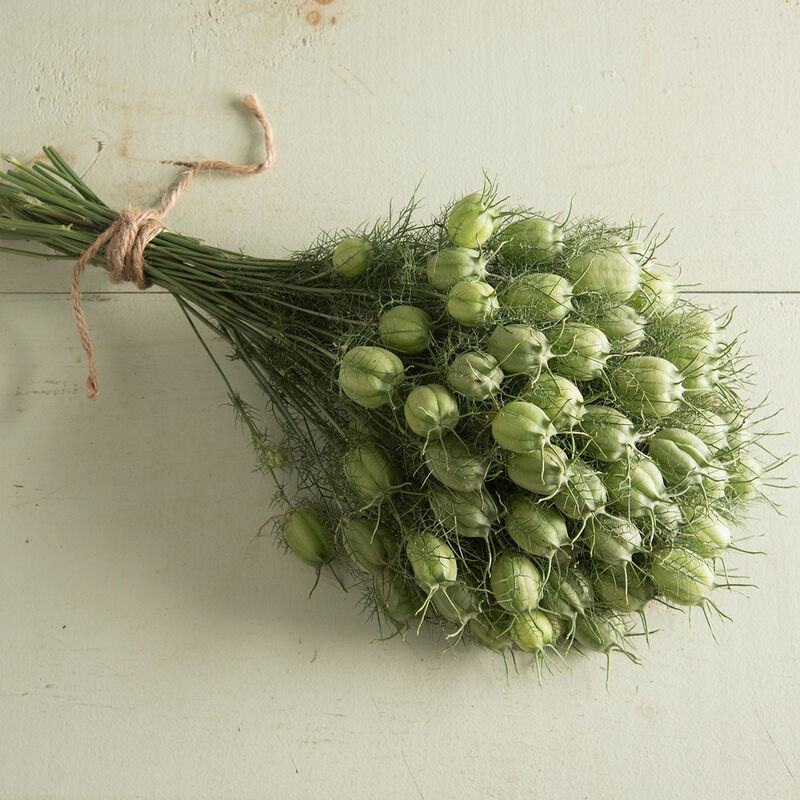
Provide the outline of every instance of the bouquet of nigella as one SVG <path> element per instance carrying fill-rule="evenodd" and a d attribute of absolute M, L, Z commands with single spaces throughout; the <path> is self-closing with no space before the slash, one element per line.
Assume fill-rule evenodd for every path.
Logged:
<path fill-rule="evenodd" d="M 757 404 L 748 399 L 749 370 L 726 318 L 681 297 L 667 267 L 659 265 L 657 233 L 637 225 L 613 226 L 599 219 L 559 220 L 499 202 L 493 183 L 453 203 L 428 225 L 414 221 L 415 203 L 370 229 L 322 236 L 313 246 L 286 259 L 263 259 L 225 250 L 164 230 L 161 218 L 178 195 L 174 191 L 160 211 L 117 214 L 106 206 L 52 148 L 46 161 L 27 166 L 14 161 L 0 181 L 0 238 L 44 244 L 52 257 L 81 258 L 74 282 L 87 262 L 107 267 L 114 277 L 162 287 L 174 296 L 202 343 L 204 334 L 221 338 L 264 393 L 265 412 L 278 422 L 283 439 L 269 440 L 260 414 L 226 381 L 232 405 L 250 435 L 260 467 L 277 481 L 277 538 L 312 568 L 346 570 L 380 619 L 402 634 L 423 624 L 440 626 L 449 642 L 473 642 L 501 653 L 528 652 L 538 670 L 573 650 L 620 651 L 635 660 L 630 637 L 647 634 L 646 611 L 655 603 L 718 611 L 718 589 L 742 584 L 725 560 L 736 548 L 733 528 L 749 505 L 764 499 L 765 475 L 783 463 L 767 449 Z M 245 168 L 205 161 L 192 169 L 224 168 L 256 173 L 268 164 Z"/>

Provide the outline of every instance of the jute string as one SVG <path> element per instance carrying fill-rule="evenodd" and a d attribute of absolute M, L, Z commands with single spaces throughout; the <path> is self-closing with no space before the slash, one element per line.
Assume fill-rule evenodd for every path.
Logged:
<path fill-rule="evenodd" d="M 199 172 L 216 170 L 242 175 L 258 174 L 271 167 L 275 159 L 271 128 L 254 94 L 250 94 L 243 98 L 244 105 L 255 117 L 263 128 L 265 147 L 265 158 L 261 163 L 250 165 L 237 165 L 224 161 L 215 160 L 181 163 L 189 168 L 164 196 L 158 209 L 125 208 L 120 215 L 89 247 L 75 264 L 71 292 L 71 297 L 79 335 L 88 360 L 87 395 L 92 401 L 99 395 L 99 387 L 93 348 L 80 302 L 79 281 L 86 265 L 103 250 L 110 272 L 110 278 L 113 283 L 129 282 L 143 290 L 151 285 L 145 271 L 143 258 L 146 246 L 164 229 L 164 217 L 173 207 L 182 193 Z"/>

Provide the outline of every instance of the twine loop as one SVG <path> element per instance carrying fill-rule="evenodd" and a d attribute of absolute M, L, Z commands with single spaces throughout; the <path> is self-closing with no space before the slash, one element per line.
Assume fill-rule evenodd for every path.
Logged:
<path fill-rule="evenodd" d="M 163 198 L 159 209 L 142 209 L 131 207 L 124 209 L 116 220 L 98 236 L 77 261 L 74 268 L 71 294 L 78 332 L 88 360 L 87 395 L 92 401 L 100 394 L 93 348 L 80 302 L 79 282 L 86 265 L 103 251 L 110 273 L 112 283 L 131 282 L 141 291 L 152 285 L 146 274 L 144 255 L 146 247 L 164 228 L 164 217 L 175 204 L 181 194 L 199 172 L 217 170 L 243 175 L 257 174 L 271 167 L 275 159 L 271 127 L 259 105 L 255 95 L 249 94 L 243 100 L 244 105 L 256 118 L 263 129 L 265 146 L 265 157 L 263 161 L 250 165 L 237 165 L 224 161 L 178 162 L 189 168 Z"/>

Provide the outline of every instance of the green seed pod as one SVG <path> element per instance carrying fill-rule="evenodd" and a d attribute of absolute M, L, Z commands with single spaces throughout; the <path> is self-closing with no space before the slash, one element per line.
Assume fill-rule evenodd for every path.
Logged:
<path fill-rule="evenodd" d="M 683 377 L 683 387 L 688 392 L 699 393 L 708 392 L 717 384 L 719 377 L 719 371 L 717 364 L 718 347 L 703 335 L 692 335 L 669 343 L 661 349 L 660 355 L 675 365 L 680 371 Z"/>
<path fill-rule="evenodd" d="M 658 507 L 665 502 L 667 497 L 662 475 L 654 462 L 645 455 L 631 456 L 630 462 L 619 461 L 610 465 L 605 474 L 605 481 L 609 494 L 609 505 L 630 517 L 639 518 L 652 517 Z"/>
<path fill-rule="evenodd" d="M 712 455 L 727 447 L 727 440 L 728 424 L 718 415 L 706 410 L 691 410 L 681 421 L 683 428 L 692 433 L 705 443 Z"/>
<path fill-rule="evenodd" d="M 726 440 L 725 450 L 735 455 L 741 450 L 746 447 L 752 442 L 753 438 L 744 412 L 728 411 L 721 411 L 720 416 L 727 425 Z"/>
<path fill-rule="evenodd" d="M 573 381 L 588 381 L 600 376 L 611 351 L 610 343 L 604 333 L 597 328 L 581 323 L 565 323 L 549 330 L 547 336 L 551 346 L 551 366 L 553 371 Z"/>
<path fill-rule="evenodd" d="M 633 309 L 625 305 L 620 305 L 608 309 L 596 322 L 596 327 L 602 331 L 610 341 L 611 347 L 614 352 L 623 353 L 633 350 L 639 346 L 645 339 L 645 328 L 646 320 Z"/>
<path fill-rule="evenodd" d="M 532 555 L 549 558 L 561 547 L 570 541 L 565 521 L 559 512 L 553 508 L 524 495 L 520 495 L 514 498 L 509 505 L 504 520 L 507 532 L 520 549 Z"/>
<path fill-rule="evenodd" d="M 631 421 L 615 409 L 604 406 L 591 404 L 586 406 L 578 427 L 589 437 L 584 446 L 585 455 L 604 462 L 614 462 L 626 458 L 628 453 L 635 447 L 636 437 L 636 429 Z"/>
<path fill-rule="evenodd" d="M 537 607 L 542 592 L 543 582 L 542 575 L 533 563 L 522 554 L 503 553 L 493 562 L 490 578 L 490 588 L 498 603 L 507 611 L 513 614 L 519 614 Z"/>
<path fill-rule="evenodd" d="M 508 478 L 518 486 L 536 494 L 547 495 L 552 495 L 560 489 L 566 483 L 567 477 L 568 463 L 566 455 L 562 449 L 554 445 L 548 445 L 540 451 L 522 454 L 514 453 L 509 459 L 507 465 Z"/>
<path fill-rule="evenodd" d="M 607 491 L 599 474 L 579 458 L 574 458 L 569 464 L 566 481 L 562 488 L 553 496 L 553 502 L 562 514 L 570 519 L 579 520 L 584 518 L 603 507 L 607 500 Z"/>
<path fill-rule="evenodd" d="M 595 600 L 591 582 L 585 573 L 579 568 L 573 566 L 565 570 L 553 570 L 550 574 L 547 584 L 547 607 L 555 613 L 570 619 L 574 619 L 576 614 L 582 614 L 593 605 Z"/>
<path fill-rule="evenodd" d="M 478 352 L 468 352 L 456 356 L 447 371 L 446 376 L 447 383 L 456 392 L 470 398 L 481 401 L 489 398 L 499 390 L 504 374 L 493 357 L 487 354 Z"/>
<path fill-rule="evenodd" d="M 509 631 L 512 620 L 500 610 L 495 608 L 489 608 L 470 619 L 468 626 L 470 635 L 472 639 L 489 648 L 498 652 L 502 652 L 512 647 L 512 641 Z"/>
<path fill-rule="evenodd" d="M 732 538 L 730 529 L 723 521 L 713 514 L 701 513 L 684 523 L 683 531 L 692 537 L 691 548 L 707 559 L 712 557 L 729 546 Z"/>
<path fill-rule="evenodd" d="M 707 392 L 716 385 L 719 375 L 717 363 L 722 349 L 719 339 L 719 331 L 715 318 L 706 310 L 689 308 L 679 308 L 664 315 L 659 322 L 658 329 L 664 332 L 664 343 L 659 354 L 675 365 L 682 374 L 684 389 L 696 393 Z"/>
<path fill-rule="evenodd" d="M 342 358 L 339 373 L 339 384 L 345 395 L 354 402 L 366 408 L 375 408 L 392 403 L 397 388 L 404 378 L 404 368 L 402 362 L 396 355 L 380 347 L 364 346 L 356 346 L 345 353 Z"/>
<path fill-rule="evenodd" d="M 460 281 L 453 286 L 448 293 L 447 312 L 459 323 L 467 327 L 481 327 L 490 322 L 499 308 L 499 304 L 493 287 L 489 284 L 482 281 Z"/>
<path fill-rule="evenodd" d="M 588 518 L 582 537 L 590 550 L 590 555 L 594 559 L 610 565 L 623 564 L 631 561 L 634 554 L 640 550 L 642 545 L 642 538 L 641 533 L 635 524 L 628 518 L 605 514 L 599 514 Z"/>
<path fill-rule="evenodd" d="M 454 204 L 448 217 L 447 226 L 448 238 L 453 245 L 466 248 L 474 248 L 479 247 L 489 239 L 493 233 L 495 222 L 495 215 L 489 200 L 479 193 L 474 193 L 466 196 Z"/>
<path fill-rule="evenodd" d="M 332 271 L 347 278 L 356 278 L 365 274 L 371 265 L 372 257 L 371 245 L 364 239 L 357 237 L 350 237 L 340 242 L 334 250 L 332 258 Z"/>
<path fill-rule="evenodd" d="M 581 419 L 584 413 L 583 396 L 577 386 L 565 377 L 548 373 L 543 373 L 520 398 L 532 403 L 543 409 L 558 432 L 564 432 L 572 429 Z"/>
<path fill-rule="evenodd" d="M 454 429 L 459 420 L 459 410 L 456 401 L 446 389 L 438 384 L 427 384 L 416 388 L 411 391 L 404 405 L 404 413 L 407 424 L 416 433 L 421 436 L 442 435 L 445 431 Z"/>
<path fill-rule="evenodd" d="M 582 616 L 576 621 L 575 632 L 575 638 L 581 646 L 597 652 L 608 653 L 615 649 L 624 650 L 624 624 L 618 618 L 604 618 L 596 614 Z"/>
<path fill-rule="evenodd" d="M 622 409 L 630 413 L 656 419 L 667 417 L 678 409 L 683 392 L 682 379 L 681 374 L 671 362 L 661 358 L 650 356 L 634 356 L 627 359 L 611 371 L 610 377 L 612 389 Z"/>
<path fill-rule="evenodd" d="M 426 448 L 425 457 L 426 464 L 431 473 L 440 483 L 457 492 L 479 492 L 483 487 L 487 467 L 479 457 L 473 455 L 462 441 L 454 436 L 448 435 L 437 441 L 431 441 Z"/>
<path fill-rule="evenodd" d="M 434 515 L 448 533 L 458 536 L 488 538 L 494 524 L 498 519 L 498 509 L 491 495 L 487 491 L 471 492 L 454 492 L 443 486 L 432 484 L 428 491 L 428 498 Z"/>
<path fill-rule="evenodd" d="M 707 340 L 716 342 L 719 334 L 719 327 L 716 319 L 710 311 L 699 308 L 685 306 L 673 310 L 663 316 L 659 323 L 660 327 L 668 329 L 673 335 L 679 338 L 683 336 L 697 335 L 706 336 Z"/>
<path fill-rule="evenodd" d="M 387 347 L 402 353 L 413 355 L 421 353 L 428 348 L 431 342 L 432 319 L 425 311 L 414 306 L 400 305 L 392 308 L 382 314 L 379 321 L 379 334 L 383 343 Z"/>
<path fill-rule="evenodd" d="M 700 479 L 700 485 L 702 489 L 703 497 L 702 504 L 709 500 L 720 500 L 726 495 L 726 489 L 729 484 L 730 476 L 727 470 L 718 459 L 711 459 L 709 463 L 703 470 Z"/>
<path fill-rule="evenodd" d="M 549 219 L 538 217 L 531 217 L 514 221 L 510 224 L 500 233 L 498 240 L 502 245 L 502 253 L 510 259 L 523 260 L 533 263 L 548 261 L 563 251 L 563 228 Z"/>
<path fill-rule="evenodd" d="M 524 401 L 513 401 L 504 405 L 495 416 L 492 425 L 492 434 L 496 442 L 503 448 L 519 453 L 524 453 L 542 450 L 556 432 L 545 412 L 535 405 Z"/>
<path fill-rule="evenodd" d="M 344 548 L 354 563 L 362 570 L 376 574 L 382 571 L 386 563 L 385 543 L 387 536 L 386 531 L 371 520 L 359 517 L 348 516 L 344 519 L 341 531 Z"/>
<path fill-rule="evenodd" d="M 345 455 L 342 463 L 344 475 L 359 497 L 367 506 L 378 505 L 397 489 L 399 482 L 395 469 L 383 451 L 373 444 L 361 443 L 350 449 Z"/>
<path fill-rule="evenodd" d="M 309 509 L 297 509 L 285 514 L 281 524 L 281 534 L 286 544 L 299 559 L 310 566 L 319 569 L 333 557 L 334 553 L 332 533 L 320 516 Z"/>
<path fill-rule="evenodd" d="M 455 553 L 446 542 L 430 532 L 423 531 L 411 534 L 406 543 L 406 554 L 411 565 L 415 578 L 424 591 L 430 593 L 444 584 L 453 583 L 457 578 L 457 565 Z"/>
<path fill-rule="evenodd" d="M 551 616 L 537 609 L 533 609 L 525 613 L 515 616 L 512 623 L 510 634 L 513 641 L 522 651 L 537 655 L 546 648 L 554 645 L 557 637 L 552 622 Z"/>
<path fill-rule="evenodd" d="M 616 569 L 608 569 L 597 575 L 593 583 L 593 588 L 596 596 L 602 604 L 612 610 L 625 613 L 640 612 L 655 595 L 655 588 L 650 580 L 642 577 L 637 574 L 626 574 L 624 570 Z"/>
<path fill-rule="evenodd" d="M 652 249 L 649 243 L 636 240 L 624 235 L 611 234 L 605 236 L 604 239 L 607 244 L 626 253 L 631 256 L 638 262 L 642 261 L 643 259 Z"/>
<path fill-rule="evenodd" d="M 486 276 L 486 260 L 480 257 L 479 251 L 471 249 L 458 247 L 453 247 L 440 250 L 428 256 L 426 273 L 429 281 L 436 289 L 442 292 L 447 292 L 458 282 L 468 280 L 482 281 Z"/>
<path fill-rule="evenodd" d="M 715 584 L 714 572 L 705 560 L 699 555 L 687 549 L 676 547 L 666 547 L 653 551 L 650 569 L 652 579 L 658 589 L 669 601 L 686 606 L 701 605 L 708 599 Z"/>
<path fill-rule="evenodd" d="M 665 313 L 675 301 L 676 293 L 674 282 L 662 272 L 648 265 L 642 269 L 640 287 L 631 297 L 628 302 L 631 307 L 649 317 L 655 315 Z"/>
<path fill-rule="evenodd" d="M 621 301 L 627 301 L 638 288 L 640 280 L 640 268 L 634 256 L 618 249 L 607 249 L 600 251 L 587 253 L 575 257 L 568 263 L 567 276 L 572 282 L 576 294 L 595 293 Z"/>
<path fill-rule="evenodd" d="M 731 468 L 726 494 L 734 501 L 738 503 L 750 503 L 761 496 L 760 484 L 763 471 L 761 464 L 751 455 L 746 450 L 738 453 L 737 457 Z"/>
<path fill-rule="evenodd" d="M 415 606 L 414 597 L 405 583 L 400 577 L 393 574 L 387 567 L 373 576 L 373 587 L 378 606 L 387 618 L 391 621 L 401 630 L 407 629 L 410 619 L 414 616 Z"/>
<path fill-rule="evenodd" d="M 709 465 L 711 454 L 704 442 L 692 433 L 678 428 L 664 428 L 650 439 L 648 450 L 649 454 L 658 467 L 666 482 L 673 485 L 697 483 L 701 481 L 703 469 Z"/>
<path fill-rule="evenodd" d="M 449 622 L 459 625 L 464 625 L 478 613 L 479 605 L 475 591 L 466 585 L 456 583 L 442 588 L 433 595 L 432 604 L 439 615 Z"/>
<path fill-rule="evenodd" d="M 526 374 L 537 379 L 550 356 L 550 347 L 545 335 L 529 326 L 520 324 L 497 325 L 488 340 L 487 349 L 507 375 Z"/>
<path fill-rule="evenodd" d="M 571 299 L 573 295 L 572 285 L 563 277 L 549 273 L 531 273 L 512 280 L 500 297 L 501 304 L 507 308 L 520 312 L 531 323 L 559 321 L 573 310 Z"/>

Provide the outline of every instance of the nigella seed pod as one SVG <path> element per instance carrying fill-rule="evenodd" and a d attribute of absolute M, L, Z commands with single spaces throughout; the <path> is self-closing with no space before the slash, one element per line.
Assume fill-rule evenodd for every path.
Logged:
<path fill-rule="evenodd" d="M 433 483 L 428 492 L 428 499 L 433 513 L 446 532 L 455 536 L 464 536 L 472 538 L 488 538 L 494 524 L 498 519 L 498 509 L 492 497 L 487 491 L 455 492 L 443 486 Z"/>
<path fill-rule="evenodd" d="M 521 324 L 497 325 L 488 340 L 487 347 L 490 354 L 495 358 L 506 375 L 525 374 L 537 379 L 550 357 L 550 346 L 545 335 L 529 326 Z"/>
<path fill-rule="evenodd" d="M 718 415 L 710 411 L 696 409 L 688 412 L 681 420 L 681 426 L 696 436 L 705 443 L 712 455 L 726 448 L 727 444 L 728 423 Z"/>
<path fill-rule="evenodd" d="M 656 464 L 649 458 L 642 454 L 633 456 L 627 461 L 619 461 L 610 465 L 605 473 L 605 484 L 609 493 L 609 505 L 630 517 L 639 518 L 652 518 L 657 508 L 666 502 L 667 496 L 662 476 Z"/>
<path fill-rule="evenodd" d="M 379 334 L 384 345 L 391 349 L 405 354 L 414 355 L 421 353 L 430 346 L 432 321 L 430 316 L 423 310 L 414 306 L 400 305 L 392 308 L 382 314 L 379 321 Z"/>
<path fill-rule="evenodd" d="M 758 460 L 746 451 L 738 453 L 732 466 L 726 491 L 731 500 L 737 503 L 748 503 L 757 499 L 761 493 L 760 487 L 763 469 Z"/>
<path fill-rule="evenodd" d="M 540 451 L 536 451 L 529 453 L 513 453 L 507 462 L 507 474 L 509 479 L 518 486 L 533 493 L 550 496 L 563 487 L 567 480 L 568 462 L 566 454 L 560 447 L 551 444 L 546 446 Z"/>
<path fill-rule="evenodd" d="M 647 418 L 661 419 L 673 413 L 679 408 L 683 390 L 682 377 L 675 365 L 665 359 L 652 356 L 631 356 L 613 369 L 610 374 L 611 385 L 616 398 L 623 410 L 633 414 Z"/>
<path fill-rule="evenodd" d="M 525 652 L 538 655 L 548 647 L 554 646 L 557 640 L 557 631 L 553 623 L 553 617 L 538 609 L 534 609 L 514 617 L 510 632 L 511 637 L 516 645 Z"/>
<path fill-rule="evenodd" d="M 404 369 L 402 361 L 394 354 L 380 347 L 366 346 L 356 346 L 346 352 L 342 358 L 339 373 L 339 385 L 346 396 L 354 402 L 366 408 L 376 408 L 393 403 L 397 388 L 404 379 Z"/>
<path fill-rule="evenodd" d="M 358 237 L 350 237 L 339 243 L 333 252 L 332 263 L 332 271 L 347 278 L 357 278 L 365 274 L 371 265 L 372 257 L 371 245 L 365 239 Z"/>
<path fill-rule="evenodd" d="M 425 462 L 433 477 L 449 488 L 457 492 L 478 492 L 483 488 L 487 467 L 481 458 L 472 454 L 467 445 L 453 435 L 447 435 L 439 440 L 429 442 L 425 452 Z"/>
<path fill-rule="evenodd" d="M 365 502 L 365 507 L 379 505 L 398 488 L 399 482 L 395 469 L 385 454 L 378 446 L 367 443 L 360 443 L 353 447 L 345 454 L 342 464 L 344 475 L 360 499 Z"/>
<path fill-rule="evenodd" d="M 565 517 L 575 520 L 580 520 L 602 508 L 607 500 L 607 490 L 599 474 L 579 458 L 575 458 L 569 463 L 566 480 L 563 486 L 553 497 L 554 504 Z"/>
<path fill-rule="evenodd" d="M 490 199 L 480 193 L 474 193 L 466 196 L 453 205 L 448 217 L 447 226 L 448 239 L 454 246 L 467 248 L 478 248 L 490 238 L 494 230 L 496 213 Z"/>
<path fill-rule="evenodd" d="M 455 428 L 459 420 L 459 409 L 456 401 L 446 389 L 438 384 L 429 384 L 417 387 L 411 391 L 404 405 L 404 416 L 409 427 L 420 436 L 442 435 L 445 431 Z"/>
<path fill-rule="evenodd" d="M 711 558 L 729 546 L 732 538 L 730 529 L 720 518 L 711 513 L 701 512 L 686 522 L 681 530 L 691 538 L 690 548 L 706 558 Z"/>
<path fill-rule="evenodd" d="M 583 395 L 576 385 L 563 376 L 543 372 L 538 379 L 523 393 L 520 399 L 532 403 L 542 409 L 549 418 L 558 432 L 565 432 L 570 430 L 582 419 L 584 412 Z"/>
<path fill-rule="evenodd" d="M 386 563 L 386 555 L 385 542 L 387 535 L 385 530 L 373 521 L 360 517 L 349 516 L 344 519 L 341 530 L 344 549 L 356 566 L 365 571 L 377 574 L 382 570 Z"/>
<path fill-rule="evenodd" d="M 471 280 L 482 281 L 486 278 L 486 261 L 480 256 L 479 251 L 467 248 L 457 247 L 449 247 L 428 255 L 426 273 L 429 281 L 436 289 L 442 292 L 447 292 L 458 282 Z"/>
<path fill-rule="evenodd" d="M 475 400 L 485 400 L 496 394 L 505 375 L 493 357 L 487 354 L 478 352 L 468 352 L 456 356 L 447 371 L 446 376 L 447 383 L 455 392 Z"/>
<path fill-rule="evenodd" d="M 503 448 L 519 453 L 525 453 L 542 450 L 556 432 L 545 412 L 534 404 L 523 401 L 513 401 L 506 404 L 497 412 L 492 423 L 492 435 L 496 442 Z"/>
<path fill-rule="evenodd" d="M 601 604 L 611 610 L 625 613 L 640 612 L 655 595 L 656 590 L 651 581 L 635 572 L 621 568 L 609 568 L 598 574 L 593 583 L 594 593 Z"/>
<path fill-rule="evenodd" d="M 646 320 L 631 307 L 624 305 L 620 305 L 608 309 L 601 317 L 596 320 L 596 327 L 602 331 L 609 340 L 613 351 L 619 353 L 625 353 L 636 349 L 646 338 L 645 328 Z"/>
<path fill-rule="evenodd" d="M 557 550 L 569 543 L 569 536 L 564 519 L 556 509 L 525 495 L 519 495 L 510 502 L 504 518 L 506 531 L 520 549 L 529 554 L 546 558 L 551 558 Z"/>
<path fill-rule="evenodd" d="M 627 302 L 634 309 L 649 317 L 659 314 L 663 314 L 673 305 L 676 295 L 674 283 L 669 277 L 659 270 L 647 265 L 642 269 L 640 286 Z"/>
<path fill-rule="evenodd" d="M 470 619 L 468 625 L 469 632 L 473 639 L 488 648 L 497 652 L 503 652 L 511 648 L 513 643 L 509 632 L 513 620 L 498 608 L 490 608 L 482 611 Z"/>
<path fill-rule="evenodd" d="M 549 219 L 538 217 L 529 217 L 514 221 L 505 228 L 498 237 L 498 241 L 502 246 L 501 253 L 512 260 L 522 260 L 532 263 L 538 263 L 551 260 L 564 250 L 564 241 L 563 228 Z"/>
<path fill-rule="evenodd" d="M 455 583 L 443 587 L 433 595 L 432 604 L 436 612 L 443 618 L 449 622 L 461 626 L 465 625 L 479 613 L 479 603 L 475 591 L 466 585 Z"/>
<path fill-rule="evenodd" d="M 600 376 L 611 352 L 611 347 L 608 339 L 602 331 L 590 325 L 577 323 L 564 323 L 549 330 L 547 336 L 551 349 L 550 367 L 553 371 L 573 381 L 589 381 Z"/>
<path fill-rule="evenodd" d="M 664 428 L 651 438 L 648 447 L 648 453 L 658 467 L 666 482 L 674 486 L 682 484 L 697 483 L 701 482 L 704 468 L 708 467 L 711 457 L 711 453 L 703 441 L 688 431 L 676 428 Z"/>
<path fill-rule="evenodd" d="M 566 569 L 555 569 L 551 571 L 547 584 L 547 588 L 543 602 L 549 610 L 567 619 L 574 620 L 576 615 L 585 613 L 593 604 L 595 600 L 591 582 L 585 573 L 579 567 L 571 566 Z"/>
<path fill-rule="evenodd" d="M 431 593 L 444 584 L 453 583 L 457 578 L 457 565 L 455 553 L 446 542 L 430 532 L 424 531 L 410 535 L 406 543 L 406 554 L 411 565 L 415 578 L 424 591 Z"/>
<path fill-rule="evenodd" d="M 481 281 L 460 281 L 453 286 L 448 293 L 447 310 L 448 314 L 459 323 L 467 327 L 480 327 L 490 322 L 499 308 L 497 297 L 494 288 L 488 283 Z"/>
<path fill-rule="evenodd" d="M 612 248 L 579 255 L 570 260 L 567 269 L 567 277 L 572 281 L 575 294 L 592 293 L 624 302 L 630 298 L 639 286 L 640 280 L 640 267 L 634 256 L 620 249 Z"/>
<path fill-rule="evenodd" d="M 373 589 L 377 605 L 386 617 L 401 631 L 407 629 L 415 611 L 415 599 L 405 582 L 388 568 L 384 568 L 373 576 Z"/>
<path fill-rule="evenodd" d="M 715 584 L 714 572 L 708 564 L 700 555 L 687 549 L 678 547 L 665 547 L 654 551 L 651 557 L 650 574 L 657 589 L 670 601 L 680 605 L 689 606 L 702 605 L 710 596 Z"/>
<path fill-rule="evenodd" d="M 538 604 L 542 592 L 543 580 L 541 573 L 531 561 L 521 554 L 503 553 L 493 562 L 490 578 L 490 588 L 497 602 L 509 613 L 518 614 L 534 609 Z"/>
<path fill-rule="evenodd" d="M 630 420 L 617 410 L 606 406 L 590 404 L 585 406 L 584 413 L 579 423 L 579 429 L 589 437 L 583 444 L 583 454 L 600 461 L 612 463 L 626 458 L 628 453 L 632 451 L 636 442 L 636 428 Z"/>
<path fill-rule="evenodd" d="M 583 616 L 576 620 L 574 637 L 582 647 L 598 652 L 608 653 L 615 649 L 625 651 L 624 646 L 625 631 L 624 624 L 621 620 L 615 617 L 605 618 L 597 614 Z"/>
<path fill-rule="evenodd" d="M 530 323 L 557 322 L 574 310 L 571 301 L 573 294 L 573 286 L 564 278 L 555 274 L 538 272 L 524 275 L 511 281 L 501 295 L 500 300 L 504 307 L 518 312 Z"/>
<path fill-rule="evenodd" d="M 582 537 L 588 547 L 591 558 L 610 565 L 623 564 L 631 561 L 634 554 L 640 550 L 642 545 L 642 539 L 641 532 L 631 520 L 624 517 L 607 514 L 597 514 L 588 519 Z"/>
<path fill-rule="evenodd" d="M 299 559 L 310 566 L 319 569 L 331 559 L 334 553 L 332 533 L 327 525 L 319 515 L 309 509 L 296 509 L 286 514 L 283 519 L 280 528 L 282 536 L 286 544 Z"/>

